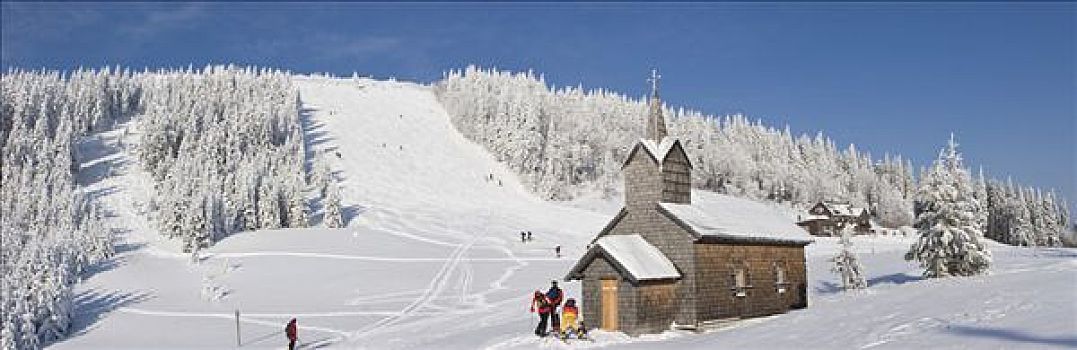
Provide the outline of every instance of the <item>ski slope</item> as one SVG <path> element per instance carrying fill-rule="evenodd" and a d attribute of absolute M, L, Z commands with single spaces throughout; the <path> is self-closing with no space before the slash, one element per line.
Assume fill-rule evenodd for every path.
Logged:
<path fill-rule="evenodd" d="M 774 348 L 1077 348 L 1077 298 L 1077 250 L 1029 250 L 995 245 L 996 269 L 989 276 L 931 281 L 920 280 L 917 267 L 900 259 L 911 239 L 896 237 L 856 237 L 872 286 L 865 292 L 841 293 L 825 259 L 838 250 L 835 240 L 822 238 L 808 248 L 810 308 L 778 316 L 752 320 L 699 334 L 672 332 L 635 338 L 614 333 L 594 332 L 595 341 L 566 343 L 533 337 L 535 317 L 526 311 L 531 293 L 562 277 L 591 238 L 619 208 L 619 200 L 594 197 L 571 203 L 549 203 L 533 197 L 507 168 L 456 132 L 428 87 L 404 82 L 296 77 L 303 102 L 302 116 L 310 153 L 324 152 L 344 190 L 346 229 L 288 229 L 239 233 L 223 240 L 192 262 L 174 243 L 159 237 L 144 208 L 153 185 L 131 157 L 140 135 L 135 121 L 83 141 L 85 191 L 101 201 L 123 238 L 119 256 L 100 267 L 77 287 L 75 335 L 50 346 L 56 348 L 235 348 L 284 348 L 283 326 L 290 317 L 298 318 L 301 346 L 376 349 L 507 349 L 599 347 L 712 349 L 717 347 Z M 705 208 L 773 229 L 796 229 L 787 208 L 710 193 L 694 192 L 694 201 Z M 521 244 L 518 232 L 532 230 L 535 241 Z M 568 296 L 579 296 L 577 282 L 564 284 Z M 553 246 L 562 245 L 565 258 L 554 258 Z"/>

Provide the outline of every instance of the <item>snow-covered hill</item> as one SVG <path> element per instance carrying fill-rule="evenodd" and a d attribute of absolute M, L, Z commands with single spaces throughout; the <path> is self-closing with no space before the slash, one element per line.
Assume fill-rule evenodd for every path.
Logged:
<path fill-rule="evenodd" d="M 346 229 L 291 229 L 237 233 L 203 252 L 196 263 L 155 232 L 143 214 L 152 183 L 130 158 L 140 133 L 135 123 L 121 142 L 124 126 L 85 141 L 82 149 L 110 167 L 86 188 L 111 212 L 113 225 L 125 232 L 119 255 L 77 287 L 77 334 L 52 346 L 59 348 L 230 348 L 283 348 L 283 327 L 288 318 L 298 318 L 303 347 L 499 349 L 509 348 L 625 346 L 643 348 L 875 348 L 943 347 L 952 348 L 1036 348 L 1077 346 L 1077 305 L 1072 292 L 1077 283 L 1077 251 L 1062 249 L 1036 251 L 995 245 L 996 272 L 982 277 L 924 281 L 915 266 L 900 259 L 911 240 L 903 237 L 857 238 L 871 286 L 866 292 L 842 294 L 825 258 L 837 250 L 835 241 L 822 238 L 809 247 L 810 307 L 783 315 L 740 323 L 734 328 L 695 334 L 675 332 L 637 338 L 595 331 L 596 341 L 569 344 L 532 337 L 535 317 L 526 311 L 529 294 L 563 275 L 591 238 L 619 207 L 616 199 L 589 197 L 570 203 L 550 203 L 535 198 L 492 156 L 457 133 L 428 87 L 408 83 L 347 79 L 297 78 L 303 104 L 303 119 L 309 152 L 325 151 L 344 190 Z M 695 201 L 710 211 L 776 230 L 796 230 L 788 211 L 778 206 L 697 191 Z M 520 243 L 520 230 L 533 231 L 534 242 Z M 553 246 L 562 244 L 566 257 L 553 256 Z M 567 283 L 567 294 L 578 296 L 578 284 Z M 235 311 L 239 312 L 239 340 Z"/>

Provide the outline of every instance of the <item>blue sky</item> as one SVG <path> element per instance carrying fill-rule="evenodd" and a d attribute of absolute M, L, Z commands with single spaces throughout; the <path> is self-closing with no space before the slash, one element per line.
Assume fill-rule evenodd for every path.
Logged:
<path fill-rule="evenodd" d="M 541 72 L 552 84 L 607 88 L 637 96 L 647 91 L 646 75 L 652 66 L 663 73 L 663 97 L 668 103 L 718 114 L 741 112 L 775 126 L 789 124 L 795 133 L 823 131 L 840 144 L 854 143 L 880 157 L 885 151 L 910 156 L 919 166 L 932 159 L 953 130 L 970 165 L 983 165 L 988 175 L 1011 176 L 1025 184 L 1061 190 L 1074 207 L 1077 117 L 1077 5 L 1070 3 L 1029 4 L 1009 3 L 882 3 L 582 4 L 349 4 L 309 3 L 165 4 L 3 3 L 2 60 L 4 67 L 66 69 L 116 64 L 140 68 L 235 63 L 277 67 L 298 72 L 359 73 L 427 82 L 439 79 L 444 71 L 472 64 Z"/>

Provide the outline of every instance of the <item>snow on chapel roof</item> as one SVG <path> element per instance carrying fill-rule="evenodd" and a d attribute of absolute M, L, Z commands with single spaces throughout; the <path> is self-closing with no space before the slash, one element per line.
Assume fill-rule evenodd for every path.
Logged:
<path fill-rule="evenodd" d="M 746 218 L 722 220 L 707 214 L 697 207 L 690 204 L 658 203 L 660 208 L 674 219 L 685 226 L 700 238 L 710 238 L 723 240 L 773 243 L 784 244 L 805 245 L 813 241 L 803 237 L 803 232 L 798 229 L 787 232 L 778 231 L 765 227 L 757 227 L 751 220 Z"/>
<path fill-rule="evenodd" d="M 649 243 L 637 233 L 632 235 L 615 235 L 603 236 L 596 241 L 596 246 L 585 255 L 570 272 L 566 280 L 575 278 L 596 257 L 599 248 L 603 251 L 612 259 L 611 263 L 619 265 L 634 281 L 681 278 L 681 274 L 671 260 L 655 247 Z"/>
<path fill-rule="evenodd" d="M 640 146 L 654 158 L 661 168 L 663 161 L 678 140 L 674 138 L 666 137 L 659 143 L 653 140 L 640 138 L 636 147 L 640 147 Z M 623 166 L 631 160 L 631 152 L 625 160 Z"/>
<path fill-rule="evenodd" d="M 677 140 L 672 138 L 666 137 L 660 143 L 656 143 L 654 140 L 640 139 L 640 143 L 642 143 L 646 150 L 652 154 L 657 159 L 659 164 L 661 164 L 667 154 L 671 151 L 674 144 Z"/>

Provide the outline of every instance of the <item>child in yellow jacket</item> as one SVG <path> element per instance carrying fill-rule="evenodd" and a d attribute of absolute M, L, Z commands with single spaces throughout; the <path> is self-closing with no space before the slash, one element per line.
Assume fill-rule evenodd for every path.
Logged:
<path fill-rule="evenodd" d="M 577 325 L 579 314 L 575 299 L 568 298 L 562 310 L 561 329 L 563 337 L 567 338 L 570 329 L 576 336 L 578 338 L 584 338 L 586 331 L 583 327 Z"/>

